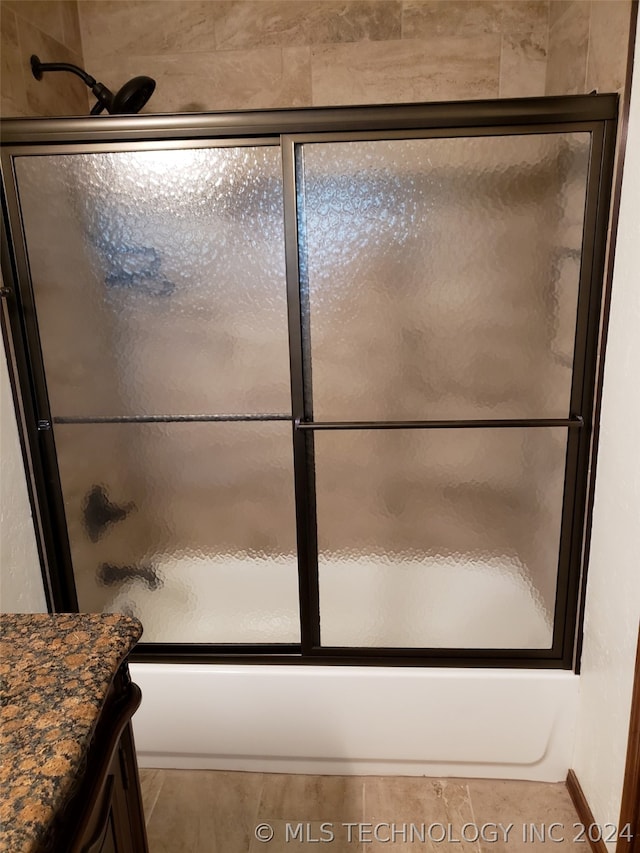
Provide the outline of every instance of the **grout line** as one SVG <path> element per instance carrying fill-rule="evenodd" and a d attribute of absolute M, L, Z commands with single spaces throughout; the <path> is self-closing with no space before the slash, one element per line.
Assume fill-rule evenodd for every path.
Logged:
<path fill-rule="evenodd" d="M 85 55 L 83 29 L 81 15 L 81 4 L 80 0 L 76 0 L 76 13 L 78 26 L 79 42 L 79 47 L 81 62 L 81 67 L 85 68 Z M 87 88 L 87 105 L 89 110 L 93 106 L 91 97 L 90 96 L 90 90 Z M 64 30 L 64 21 L 63 23 L 63 32 Z"/>
<path fill-rule="evenodd" d="M 161 775 L 161 783 L 158 788 L 157 792 L 149 809 L 148 816 L 145 811 L 145 827 L 149 826 L 150 822 L 162 789 L 164 785 L 165 779 L 165 770 L 157 770 Z"/>
<path fill-rule="evenodd" d="M 477 826 L 477 823 L 474 810 L 470 791 L 468 781 L 464 786 L 467 793 L 467 797 L 471 814 L 472 823 Z M 477 843 L 479 853 L 482 853 L 482 850 L 479 838 L 476 843 Z"/>
<path fill-rule="evenodd" d="M 589 4 L 589 23 L 587 41 L 587 48 L 585 60 L 584 77 L 583 85 L 582 89 L 585 94 L 587 93 L 587 84 L 589 63 L 591 48 L 591 34 L 593 10 L 593 0 Z"/>
<path fill-rule="evenodd" d="M 265 784 L 265 773 L 260 773 L 260 786 L 259 790 L 258 795 L 256 799 L 255 807 L 253 815 L 253 821 L 254 825 L 256 824 L 258 819 L 260 808 L 262 801 L 264 792 Z M 251 845 L 251 838 L 250 843 Z"/>
<path fill-rule="evenodd" d="M 267 774 L 263 772 L 259 774 L 260 778 L 260 785 L 258 794 L 256 798 L 255 808 L 253 811 L 253 820 L 248 827 L 249 833 L 247 853 L 250 853 L 251 849 L 255 849 L 254 840 L 254 830 L 257 825 L 261 813 L 260 808 L 262 804 L 265 790 Z M 267 814 L 266 819 L 271 822 L 272 816 Z"/>
<path fill-rule="evenodd" d="M 544 91 L 542 95 L 547 96 L 548 79 L 550 52 L 550 30 L 551 26 L 550 21 L 550 15 L 551 3 L 554 0 L 548 0 L 547 9 L 547 20 L 546 33 L 547 31 L 546 46 L 545 71 Z"/>
<path fill-rule="evenodd" d="M 20 60 L 20 74 L 21 90 L 20 94 L 21 100 L 21 108 L 27 111 L 26 114 L 29 115 L 29 106 L 27 94 L 27 80 L 24 67 L 26 64 L 23 60 L 25 53 L 22 44 L 20 22 L 16 13 L 10 9 L 5 9 L 5 11 L 13 15 L 15 25 L 16 39 L 18 48 L 18 52 Z"/>
<path fill-rule="evenodd" d="M 315 99 L 314 86 L 314 76 L 313 72 L 314 54 L 313 55 L 314 45 L 309 45 L 307 49 L 309 58 L 308 63 L 308 79 L 310 102 L 310 106 L 317 106 Z"/>
<path fill-rule="evenodd" d="M 247 780 L 249 776 L 259 776 L 260 783 L 255 802 L 255 807 L 247 826 L 248 834 L 248 845 L 246 849 L 247 853 L 251 853 L 251 849 L 255 849 L 254 840 L 255 842 L 254 830 L 257 825 L 265 787 L 265 778 L 266 774 L 264 772 L 258 773 L 252 773 L 250 772 L 246 774 Z M 266 817 L 271 822 L 270 815 Z M 249 814 L 247 811 L 247 818 L 249 818 Z M 233 773 L 235 771 L 225 771 Z M 258 847 L 262 846 L 258 843 Z"/>
<path fill-rule="evenodd" d="M 362 799 L 361 820 L 363 823 L 367 821 L 366 812 L 366 786 L 367 778 L 363 776 L 362 783 Z M 362 853 L 364 845 L 364 842 L 358 846 L 360 853 Z"/>

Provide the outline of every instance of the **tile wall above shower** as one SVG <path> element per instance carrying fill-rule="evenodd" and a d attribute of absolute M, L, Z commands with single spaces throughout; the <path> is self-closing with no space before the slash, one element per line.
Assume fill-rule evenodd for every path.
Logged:
<path fill-rule="evenodd" d="M 545 95 L 563 95 L 588 93 L 596 89 L 600 92 L 622 92 L 626 70 L 631 4 L 625 0 L 571 0 L 567 3 L 560 0 L 551 0 L 550 4 L 547 73 Z"/>
<path fill-rule="evenodd" d="M 93 74 L 116 88 L 132 75 L 151 74 L 159 85 L 145 112 L 220 110 L 530 96 L 616 90 L 623 84 L 631 0 L 379 0 L 188 0 L 137 0 L 125 3 L 108 0 L 81 0 L 78 4 L 85 58 Z"/>
<path fill-rule="evenodd" d="M 86 114 L 91 98 L 81 82 L 70 75 L 50 75 L 38 84 L 30 75 L 29 56 L 36 52 L 45 61 L 65 61 L 87 66 L 88 72 L 115 90 L 133 75 L 150 74 L 159 84 L 144 112 L 179 112 L 529 96 L 620 91 L 624 83 L 631 0 L 181 0 L 134 0 L 130 3 L 104 0 L 2 0 L 2 116 Z"/>
<path fill-rule="evenodd" d="M 35 53 L 44 61 L 64 62 L 84 66 L 77 3 L 73 0 L 3 0 L 0 5 L 1 65 L 1 95 L 0 114 L 5 117 L 14 116 L 57 116 L 86 114 L 89 109 L 88 89 L 80 79 L 70 74 L 57 74 L 45 76 L 38 82 L 32 76 L 29 63 L 30 56 Z"/>

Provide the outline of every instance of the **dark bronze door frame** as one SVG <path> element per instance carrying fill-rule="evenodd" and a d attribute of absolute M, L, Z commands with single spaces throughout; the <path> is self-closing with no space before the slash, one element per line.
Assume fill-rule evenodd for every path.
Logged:
<path fill-rule="evenodd" d="M 231 660 L 249 662 L 344 663 L 573 668 L 585 536 L 585 511 L 592 441 L 603 280 L 618 106 L 617 94 L 376 107 L 322 108 L 220 114 L 49 119 L 18 119 L 5 121 L 2 128 L 3 210 L 2 270 L 6 287 L 2 318 L 32 503 L 49 604 L 52 610 L 75 610 L 77 603 L 52 430 L 55 419 L 50 412 L 19 206 L 13 159 L 20 156 L 103 149 L 125 145 L 133 151 L 173 140 L 173 145 L 203 140 L 272 138 L 283 149 L 289 307 L 290 335 L 298 547 L 305 557 L 300 566 L 300 601 L 303 640 L 299 646 L 270 645 L 142 644 L 136 660 Z M 319 644 L 317 555 L 315 517 L 308 464 L 313 452 L 314 431 L 331 429 L 411 429 L 474 428 L 488 424 L 480 421 L 316 423 L 305 406 L 304 370 L 296 228 L 294 151 L 296 144 L 333 133 L 344 139 L 369 134 L 381 139 L 407 136 L 442 137 L 564 132 L 581 130 L 591 133 L 592 142 L 588 184 L 570 417 L 552 424 L 567 428 L 568 444 L 554 636 L 551 649 L 455 649 L 323 647 Z M 493 421 L 492 428 L 551 426 L 537 418 L 529 421 Z"/>

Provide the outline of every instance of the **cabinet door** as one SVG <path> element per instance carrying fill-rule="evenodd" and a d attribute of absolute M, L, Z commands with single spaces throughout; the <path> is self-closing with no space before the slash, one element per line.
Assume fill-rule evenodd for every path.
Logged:
<path fill-rule="evenodd" d="M 82 853 L 135 853 L 135 848 L 131 846 L 130 837 L 128 831 L 128 818 L 126 800 L 122 786 L 119 769 L 114 772 L 110 773 L 106 780 L 102 797 L 99 805 L 96 809 L 95 818 L 87 834 L 86 839 L 81 848 Z M 118 768 L 118 753 L 114 758 L 114 768 Z"/>
<path fill-rule="evenodd" d="M 133 744 L 130 732 L 130 726 L 127 726 L 114 753 L 102 792 L 94 808 L 92 817 L 79 847 L 80 853 L 147 853 L 147 845 Z"/>

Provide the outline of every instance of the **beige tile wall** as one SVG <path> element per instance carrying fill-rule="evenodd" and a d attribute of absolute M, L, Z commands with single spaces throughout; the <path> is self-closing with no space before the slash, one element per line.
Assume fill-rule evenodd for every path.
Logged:
<path fill-rule="evenodd" d="M 601 92 L 622 91 L 626 69 L 627 51 L 630 24 L 631 4 L 628 0 L 552 0 L 550 5 L 546 89 L 546 95 L 555 95 L 587 93 L 595 89 Z"/>
<path fill-rule="evenodd" d="M 591 7 L 589 50 L 587 59 L 585 92 L 596 88 L 600 91 L 622 91 L 626 74 L 627 54 L 625 47 L 629 39 L 631 4 L 626 0 L 611 0 L 607 2 L 594 0 Z"/>
<path fill-rule="evenodd" d="M 79 5 L 85 52 L 95 73 L 120 85 L 128 76 L 145 72 L 158 79 L 158 89 L 147 109 L 153 112 L 280 107 L 492 97 L 517 94 L 544 94 L 549 4 L 546 0 L 446 0 L 409 1 L 377 0 L 279 2 L 275 0 L 228 2 L 159 2 L 144 0 L 127 4 L 108 0 L 82 0 Z"/>
<path fill-rule="evenodd" d="M 588 91 L 597 85 L 601 91 L 621 88 L 624 69 L 631 0 L 422 0 L 137 0 L 78 0 L 85 55 L 92 74 L 116 87 L 133 75 L 146 73 L 158 79 L 158 88 L 146 110 L 160 112 L 286 107 L 568 94 Z"/>
<path fill-rule="evenodd" d="M 592 91 L 620 91 L 624 80 L 631 0 L 132 0 L 1 0 L 1 115 L 59 115 L 87 113 L 91 97 L 81 82 L 69 74 L 47 75 L 40 84 L 31 77 L 28 61 L 33 52 L 46 61 L 65 61 L 83 65 L 83 47 L 88 71 L 114 89 L 136 74 L 147 73 L 155 77 L 159 87 L 145 111 L 165 112 L 476 98 L 571 94 Z"/>
<path fill-rule="evenodd" d="M 42 61 L 58 61 L 83 66 L 82 48 L 77 3 L 73 0 L 3 0 L 0 4 L 1 65 L 1 93 L 0 114 L 4 116 L 51 116 L 85 114 L 89 109 L 88 88 L 72 74 L 60 73 L 44 75 L 42 81 L 36 81 L 32 76 L 29 61 L 31 54 L 37 54 Z"/>

